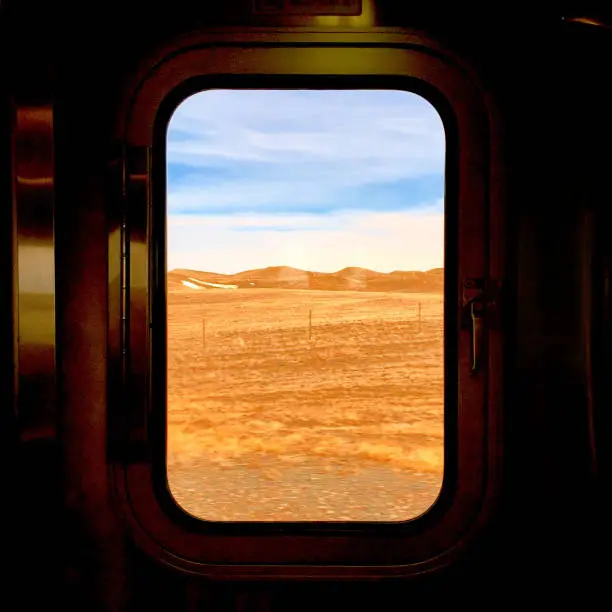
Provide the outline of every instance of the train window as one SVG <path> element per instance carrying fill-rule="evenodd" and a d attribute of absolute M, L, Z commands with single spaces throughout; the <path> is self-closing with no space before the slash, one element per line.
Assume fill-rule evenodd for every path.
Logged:
<path fill-rule="evenodd" d="M 499 170 L 494 113 L 471 73 L 418 35 L 393 32 L 345 33 L 278 30 L 274 32 L 211 32 L 180 40 L 143 63 L 118 115 L 114 206 L 109 211 L 109 455 L 116 495 L 133 539 L 153 556 L 191 572 L 230 579 L 401 576 L 448 564 L 485 520 L 496 495 L 500 461 L 501 336 L 494 323 L 497 280 L 503 268 L 500 193 L 492 182 Z"/>
<path fill-rule="evenodd" d="M 435 108 L 421 96 L 404 90 L 241 90 L 213 89 L 190 96 L 174 112 L 167 131 L 167 471 L 170 491 L 184 511 L 209 521 L 403 521 L 423 514 L 438 498 L 443 477 L 444 401 L 444 126 Z"/>

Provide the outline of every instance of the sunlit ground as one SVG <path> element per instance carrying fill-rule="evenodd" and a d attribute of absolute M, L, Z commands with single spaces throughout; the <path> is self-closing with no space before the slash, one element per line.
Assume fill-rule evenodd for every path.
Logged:
<path fill-rule="evenodd" d="M 441 486 L 443 470 L 443 309 L 442 294 L 426 293 L 331 291 L 277 289 L 201 290 L 185 288 L 168 292 L 168 481 L 172 495 L 186 511 L 205 520 L 254 521 L 388 521 L 407 520 L 423 513 L 434 503 Z"/>

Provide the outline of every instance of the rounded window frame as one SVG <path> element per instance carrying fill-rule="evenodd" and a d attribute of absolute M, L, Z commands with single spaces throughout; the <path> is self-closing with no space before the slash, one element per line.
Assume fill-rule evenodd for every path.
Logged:
<path fill-rule="evenodd" d="M 228 578 L 330 577 L 359 578 L 408 575 L 446 564 L 478 530 L 476 526 L 490 517 L 498 484 L 501 362 L 499 333 L 489 330 L 487 373 L 468 378 L 467 336 L 460 328 L 461 280 L 467 277 L 493 277 L 501 262 L 491 262 L 489 243 L 502 237 L 492 235 L 489 220 L 493 204 L 488 183 L 494 170 L 487 103 L 468 73 L 450 58 L 419 39 L 409 41 L 394 34 L 353 36 L 294 33 L 275 34 L 270 41 L 257 34 L 202 36 L 196 45 L 183 45 L 147 67 L 118 123 L 118 135 L 124 151 L 123 197 L 109 229 L 109 278 L 116 278 L 119 244 L 125 242 L 125 271 L 118 270 L 123 281 L 109 288 L 109 317 L 125 315 L 126 327 L 109 324 L 109 380 L 123 383 L 112 410 L 109 402 L 110 438 L 116 496 L 133 537 L 152 554 L 187 571 Z M 306 88 L 337 89 L 403 89 L 424 96 L 439 112 L 446 132 L 445 259 L 445 397 L 444 480 L 439 498 L 425 514 L 405 522 L 215 523 L 194 518 L 181 509 L 168 491 L 165 472 L 166 398 L 160 391 L 159 358 L 165 327 L 165 189 L 166 129 L 172 113 L 183 100 L 199 90 L 218 88 L 271 88 L 281 89 Z M 453 357 L 457 364 L 456 378 L 446 364 Z M 449 245 L 459 254 L 450 264 Z M 456 243 L 448 229 L 457 225 Z"/>

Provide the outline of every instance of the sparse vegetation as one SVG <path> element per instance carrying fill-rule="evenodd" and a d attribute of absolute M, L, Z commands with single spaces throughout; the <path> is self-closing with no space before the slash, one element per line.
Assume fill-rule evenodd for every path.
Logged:
<path fill-rule="evenodd" d="M 230 291 L 220 289 L 198 290 L 173 286 L 168 295 L 168 481 L 173 495 L 186 511 L 208 520 L 405 520 L 420 514 L 433 503 L 440 489 L 443 467 L 443 338 L 441 293 L 330 291 L 268 288 Z M 312 313 L 312 331 L 309 335 L 309 313 Z M 206 345 L 202 334 L 206 320 Z"/>

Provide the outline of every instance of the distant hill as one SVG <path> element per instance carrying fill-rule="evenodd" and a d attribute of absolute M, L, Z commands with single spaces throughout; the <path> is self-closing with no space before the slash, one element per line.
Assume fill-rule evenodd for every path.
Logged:
<path fill-rule="evenodd" d="M 389 273 L 382 273 L 358 267 L 348 267 L 333 273 L 312 272 L 284 266 L 276 266 L 260 269 L 250 270 L 230 275 L 186 269 L 178 269 L 168 272 L 167 281 L 169 290 L 183 289 L 192 285 L 199 285 L 204 289 L 207 288 L 199 283 L 207 283 L 237 286 L 241 289 L 260 288 L 302 289 L 321 290 L 342 290 L 384 292 L 421 292 L 442 293 L 444 284 L 444 268 L 437 268 L 426 271 L 396 271 Z"/>

